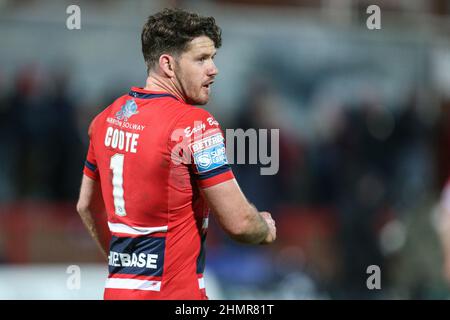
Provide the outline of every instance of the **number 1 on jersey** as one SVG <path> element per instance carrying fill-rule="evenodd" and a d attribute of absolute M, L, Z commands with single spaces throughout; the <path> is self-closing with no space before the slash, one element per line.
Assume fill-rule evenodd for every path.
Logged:
<path fill-rule="evenodd" d="M 120 216 L 126 216 L 125 203 L 124 199 L 123 178 L 124 155 L 118 153 L 111 157 L 110 165 L 110 169 L 112 169 L 113 173 L 112 186 L 113 184 L 113 194 L 115 210 L 115 213 Z"/>

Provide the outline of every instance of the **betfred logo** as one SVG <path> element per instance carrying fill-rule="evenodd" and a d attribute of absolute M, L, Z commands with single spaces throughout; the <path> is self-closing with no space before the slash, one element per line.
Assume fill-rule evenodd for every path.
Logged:
<path fill-rule="evenodd" d="M 193 153 L 196 153 L 216 145 L 221 144 L 224 140 L 224 139 L 221 133 L 217 133 L 217 134 L 211 136 L 203 139 L 197 142 L 192 143 L 191 145 L 191 149 Z"/>

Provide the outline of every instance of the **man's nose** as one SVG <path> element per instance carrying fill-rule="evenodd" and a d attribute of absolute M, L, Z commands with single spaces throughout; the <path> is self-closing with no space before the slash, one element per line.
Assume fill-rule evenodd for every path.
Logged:
<path fill-rule="evenodd" d="M 208 76 L 216 76 L 219 72 L 219 71 L 214 62 L 212 62 L 208 70 Z"/>

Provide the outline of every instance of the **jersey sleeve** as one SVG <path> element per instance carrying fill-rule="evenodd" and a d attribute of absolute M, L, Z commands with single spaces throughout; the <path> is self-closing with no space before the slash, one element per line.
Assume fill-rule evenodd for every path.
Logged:
<path fill-rule="evenodd" d="M 88 151 L 84 166 L 83 172 L 84 174 L 92 179 L 97 180 L 99 179 L 99 173 L 98 171 L 96 158 L 93 146 L 92 139 L 92 133 L 93 129 L 94 121 L 93 121 L 90 126 L 88 131 L 89 139 L 90 139 Z"/>
<path fill-rule="evenodd" d="M 171 145 L 172 161 L 179 161 L 188 166 L 191 174 L 201 188 L 207 188 L 232 179 L 234 176 L 227 159 L 225 140 L 224 136 L 219 124 L 211 114 L 205 110 L 200 108 L 192 107 L 192 109 L 178 119 L 173 129 L 171 136 Z"/>

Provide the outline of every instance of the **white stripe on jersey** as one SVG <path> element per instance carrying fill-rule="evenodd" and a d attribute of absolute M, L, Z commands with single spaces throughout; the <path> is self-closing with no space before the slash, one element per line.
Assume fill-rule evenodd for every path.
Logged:
<path fill-rule="evenodd" d="M 147 235 L 152 233 L 161 232 L 167 232 L 168 228 L 168 226 L 153 227 L 134 227 L 119 223 L 112 223 L 108 222 L 108 225 L 111 232 L 116 233 L 120 233 L 136 235 Z"/>
<path fill-rule="evenodd" d="M 199 289 L 204 289 L 205 287 L 204 279 L 203 277 L 198 279 Z"/>
<path fill-rule="evenodd" d="M 118 289 L 131 289 L 135 290 L 156 291 L 160 291 L 161 285 L 161 281 L 156 281 L 142 280 L 134 279 L 112 278 L 108 278 L 105 284 L 105 288 Z"/>

